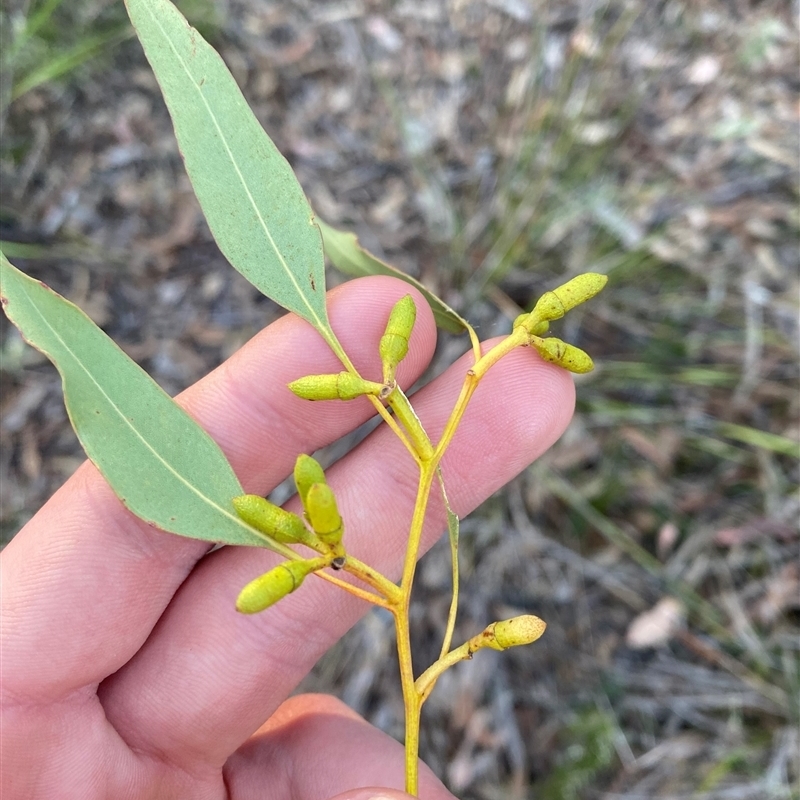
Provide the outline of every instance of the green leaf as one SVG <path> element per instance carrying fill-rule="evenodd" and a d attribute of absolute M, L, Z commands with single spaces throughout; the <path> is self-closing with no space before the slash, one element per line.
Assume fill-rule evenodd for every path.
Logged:
<path fill-rule="evenodd" d="M 288 550 L 256 532 L 237 516 L 231 500 L 245 492 L 218 445 L 134 362 L 78 308 L 45 285 L 21 273 L 0 252 L 0 298 L 7 316 L 19 329 L 25 339 L 54 363 L 61 374 L 68 415 L 88 456 L 99 469 L 123 503 L 140 518 L 168 532 L 203 540 L 243 545 L 268 546 L 283 553 Z"/>
<path fill-rule="evenodd" d="M 217 244 L 233 266 L 266 295 L 311 323 L 325 336 L 332 335 L 326 312 L 324 262 L 321 238 L 310 207 L 291 168 L 259 124 L 221 58 L 168 0 L 126 0 L 128 13 L 158 81 L 170 113 L 186 169 Z"/>
<path fill-rule="evenodd" d="M 396 268 L 382 261 L 361 247 L 355 234 L 338 230 L 317 219 L 316 223 L 322 232 L 325 252 L 333 265 L 343 273 L 356 277 L 371 275 L 384 275 L 398 278 L 417 288 L 423 295 L 432 309 L 437 326 L 448 332 L 456 334 L 471 330 L 469 323 L 416 279 Z"/>

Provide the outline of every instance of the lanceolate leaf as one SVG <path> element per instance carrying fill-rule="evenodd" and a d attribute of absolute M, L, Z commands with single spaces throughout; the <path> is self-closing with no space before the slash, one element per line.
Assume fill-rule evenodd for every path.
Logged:
<path fill-rule="evenodd" d="M 75 305 L 15 268 L 0 253 L 0 298 L 9 319 L 17 326 L 26 340 L 49 358 L 61 373 L 67 410 L 83 447 L 125 505 L 140 518 L 166 531 L 198 539 L 242 545 L 268 546 L 283 552 L 287 549 L 258 534 L 237 517 L 231 500 L 245 492 L 219 447 L 163 390 Z"/>
<path fill-rule="evenodd" d="M 324 261 L 320 234 L 313 222 L 313 213 L 291 168 L 257 121 L 222 59 L 168 0 L 126 0 L 129 15 L 158 81 L 173 121 L 175 132 L 191 182 L 218 245 L 233 266 L 266 295 L 310 322 L 320 331 L 331 332 L 325 305 Z"/>
<path fill-rule="evenodd" d="M 316 222 L 323 234 L 325 253 L 336 268 L 348 275 L 359 277 L 370 275 L 385 275 L 398 278 L 412 285 L 422 293 L 432 310 L 437 326 L 448 332 L 457 334 L 469 330 L 470 326 L 462 317 L 416 279 L 384 262 L 362 248 L 355 234 L 338 230 L 317 219 Z"/>

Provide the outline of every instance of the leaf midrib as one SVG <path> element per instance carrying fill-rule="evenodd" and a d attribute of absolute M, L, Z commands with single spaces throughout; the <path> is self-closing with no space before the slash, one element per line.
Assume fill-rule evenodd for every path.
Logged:
<path fill-rule="evenodd" d="M 112 408 L 144 446 L 175 478 L 205 503 L 222 515 L 235 523 L 249 534 L 253 534 L 252 530 L 237 516 L 228 511 L 199 490 L 182 476 L 139 432 L 103 388 L 92 373 L 42 313 L 26 291 L 24 296 L 35 314 L 63 347 L 75 363 L 86 375 Z"/>

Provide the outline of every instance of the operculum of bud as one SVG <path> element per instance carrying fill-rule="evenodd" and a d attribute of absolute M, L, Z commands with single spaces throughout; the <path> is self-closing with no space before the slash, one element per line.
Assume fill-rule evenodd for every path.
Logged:
<path fill-rule="evenodd" d="M 304 508 L 306 507 L 306 498 L 309 488 L 313 485 L 319 483 L 326 483 L 325 474 L 319 462 L 309 455 L 302 454 L 297 457 L 294 469 L 293 477 L 302 503 Z"/>
<path fill-rule="evenodd" d="M 608 276 L 597 273 L 584 273 L 574 278 L 553 290 L 553 293 L 561 303 L 566 313 L 576 306 L 585 302 L 599 293 L 607 283 Z"/>
<path fill-rule="evenodd" d="M 310 523 L 315 532 L 324 543 L 334 546 L 341 542 L 343 532 L 343 524 L 332 489 L 325 483 L 318 483 L 311 486 L 306 494 L 305 509 Z"/>

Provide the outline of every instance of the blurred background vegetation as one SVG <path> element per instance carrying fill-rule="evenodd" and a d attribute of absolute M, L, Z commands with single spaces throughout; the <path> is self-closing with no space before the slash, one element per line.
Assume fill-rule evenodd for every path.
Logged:
<path fill-rule="evenodd" d="M 798 6 L 785 1 L 479 0 L 185 1 L 179 6 L 222 53 L 265 128 L 291 162 L 321 218 L 357 232 L 365 246 L 423 281 L 476 324 L 483 338 L 502 333 L 535 297 L 582 270 L 608 273 L 609 288 L 583 312 L 572 312 L 557 334 L 589 350 L 599 367 L 578 381 L 578 412 L 557 446 L 462 524 L 464 585 L 460 636 L 469 636 L 499 616 L 530 611 L 548 620 L 548 635 L 523 653 L 488 654 L 445 675 L 425 710 L 423 755 L 463 798 L 799 798 L 800 562 L 798 555 L 798 230 Z M 0 106 L 0 237 L 8 257 L 79 304 L 172 394 L 199 379 L 280 312 L 227 267 L 211 240 L 183 172 L 164 106 L 118 0 L 12 2 L 2 6 Z M 57 374 L 3 322 L 0 421 L 0 526 L 7 541 L 83 458 L 63 410 Z M 376 724 L 399 737 L 403 727 L 388 619 L 372 613 L 318 666 L 303 688 L 334 691 Z M 434 657 L 447 604 L 448 552 L 438 547 L 424 560 L 414 614 L 420 663 Z M 432 376 L 466 345 L 443 335 Z"/>

